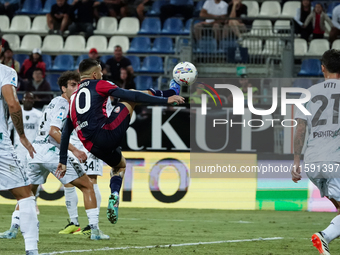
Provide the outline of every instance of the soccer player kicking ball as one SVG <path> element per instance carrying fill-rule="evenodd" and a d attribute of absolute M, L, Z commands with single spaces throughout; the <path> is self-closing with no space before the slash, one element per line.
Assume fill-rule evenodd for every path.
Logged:
<path fill-rule="evenodd" d="M 306 171 L 308 177 L 318 188 L 322 197 L 326 196 L 335 206 L 338 211 L 338 215 L 333 219 L 328 227 L 322 231 L 313 234 L 311 240 L 313 244 L 318 250 L 320 254 L 329 255 L 330 253 L 328 245 L 331 241 L 340 236 L 340 178 L 339 173 L 333 171 L 339 166 L 340 154 L 339 116 L 340 90 L 340 51 L 333 49 L 325 52 L 322 57 L 322 71 L 326 80 L 309 88 L 311 95 L 310 101 L 306 103 L 305 107 L 312 114 L 307 116 L 298 110 L 295 117 L 298 123 L 296 129 L 294 137 L 294 165 L 291 173 L 293 181 L 297 183 L 301 178 L 300 158 L 305 139 L 306 127 L 308 127 L 309 133 L 304 159 L 305 166 L 316 171 Z M 331 135 L 323 135 L 328 133 Z"/>
<path fill-rule="evenodd" d="M 18 160 L 7 129 L 8 113 L 10 114 L 14 125 L 20 138 L 20 142 L 28 151 L 31 157 L 33 157 L 35 150 L 25 135 L 22 116 L 22 111 L 16 93 L 17 80 L 17 75 L 15 70 L 0 63 L 0 190 L 9 190 L 17 200 L 20 207 L 19 216 L 20 214 L 20 223 L 22 232 L 25 242 L 26 255 L 38 255 L 38 240 L 39 236 L 37 215 L 35 208 L 35 198 L 32 196 L 30 188 L 30 183 L 25 170 Z M 2 48 L 0 43 L 0 53 Z"/>
<path fill-rule="evenodd" d="M 56 174 L 61 178 L 67 174 L 66 168 L 67 156 L 67 147 L 71 133 L 75 129 L 79 137 L 86 149 L 112 167 L 110 184 L 111 192 L 107 212 L 107 216 L 110 222 L 114 224 L 118 221 L 118 213 L 119 193 L 126 166 L 125 160 L 121 153 L 119 146 L 129 126 L 130 118 L 137 103 L 145 103 L 163 105 L 184 103 L 184 98 L 178 95 L 174 95 L 167 98 L 148 95 L 149 91 L 144 92 L 121 89 L 113 83 L 102 80 L 102 76 L 101 67 L 97 61 L 90 59 L 85 59 L 80 63 L 79 68 L 81 79 L 78 89 L 71 97 L 69 115 L 62 136 L 60 152 L 60 162 L 58 166 Z M 106 104 L 109 96 L 122 99 L 115 107 L 108 117 L 106 110 Z M 167 94 L 171 95 L 176 93 L 167 93 L 170 91 L 165 91 L 163 95 Z M 153 91 L 157 95 L 162 93 L 159 91 Z"/>

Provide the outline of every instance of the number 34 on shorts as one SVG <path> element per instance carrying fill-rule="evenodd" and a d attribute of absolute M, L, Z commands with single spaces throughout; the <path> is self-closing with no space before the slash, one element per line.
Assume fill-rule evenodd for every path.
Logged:
<path fill-rule="evenodd" d="M 83 168 L 87 175 L 91 175 L 91 174 L 95 175 L 99 175 L 102 176 L 103 170 L 103 162 L 99 159 L 91 154 L 88 154 L 88 157 L 84 164 L 83 162 L 82 164 L 81 164 Z"/>

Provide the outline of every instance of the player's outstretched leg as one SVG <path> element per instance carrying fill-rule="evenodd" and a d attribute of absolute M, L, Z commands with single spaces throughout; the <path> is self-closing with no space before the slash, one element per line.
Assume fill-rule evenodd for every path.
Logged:
<path fill-rule="evenodd" d="M 330 255 L 328 244 L 328 243 L 325 239 L 322 233 L 323 232 L 319 232 L 312 235 L 311 240 L 313 242 L 313 246 L 317 248 L 320 254 L 325 255 Z"/>
<path fill-rule="evenodd" d="M 115 167 L 111 169 L 111 178 L 110 182 L 111 194 L 109 198 L 108 206 L 107 211 L 107 217 L 109 221 L 113 224 L 116 224 L 118 220 L 118 214 L 119 198 L 119 194 L 126 167 L 126 163 L 125 158 L 121 155 L 121 160 L 119 164 Z"/>
<path fill-rule="evenodd" d="M 20 224 L 20 214 L 19 209 L 17 204 L 14 213 L 13 211 L 11 225 L 10 229 L 2 233 L 0 233 L 0 239 L 15 239 L 17 235 Z"/>
<path fill-rule="evenodd" d="M 78 218 L 78 209 L 77 211 L 78 198 L 75 187 L 71 184 L 65 184 L 64 187 L 65 201 L 70 220 L 68 225 L 66 225 L 64 229 L 60 231 L 59 230 L 59 234 L 70 234 L 78 232 L 81 230 L 79 225 Z"/>

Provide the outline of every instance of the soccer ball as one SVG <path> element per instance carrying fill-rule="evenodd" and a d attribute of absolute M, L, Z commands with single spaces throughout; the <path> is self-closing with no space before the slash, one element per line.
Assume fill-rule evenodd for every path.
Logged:
<path fill-rule="evenodd" d="M 196 68 L 192 63 L 188 62 L 180 62 L 174 67 L 173 72 L 173 78 L 176 82 L 177 83 L 182 86 L 183 85 L 190 85 L 194 83 L 197 77 L 198 73 Z"/>

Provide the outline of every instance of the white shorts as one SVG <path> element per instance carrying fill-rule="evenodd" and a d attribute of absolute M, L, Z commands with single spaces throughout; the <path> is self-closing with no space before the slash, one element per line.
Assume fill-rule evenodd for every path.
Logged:
<path fill-rule="evenodd" d="M 9 190 L 15 188 L 26 186 L 30 184 L 30 182 L 25 170 L 18 159 L 14 149 L 10 149 L 7 151 L 1 151 L 0 156 L 0 190 Z"/>
<path fill-rule="evenodd" d="M 306 164 L 304 165 L 309 165 L 309 171 L 306 173 L 311 182 L 313 182 L 315 186 L 317 186 L 320 191 L 321 197 L 326 197 L 335 199 L 336 201 L 340 201 L 340 178 L 336 178 L 340 173 L 340 169 L 339 165 L 340 163 L 336 162 L 313 162 L 315 163 Z M 313 173 L 311 170 L 313 164 Z"/>
<path fill-rule="evenodd" d="M 87 158 L 86 162 L 81 164 L 81 165 L 83 169 L 87 175 L 93 175 L 102 176 L 103 172 L 103 161 L 96 157 L 92 154 L 89 152 L 87 152 Z"/>
<path fill-rule="evenodd" d="M 29 176 L 30 180 L 33 185 L 37 185 L 44 184 L 46 181 L 48 174 L 51 173 L 55 176 L 56 176 L 56 171 L 58 164 L 59 163 L 30 163 L 28 164 L 29 168 Z M 67 164 L 67 168 L 65 176 L 63 178 L 59 179 L 62 184 L 67 184 L 71 182 L 85 174 L 80 164 L 75 158 L 69 156 Z"/>

